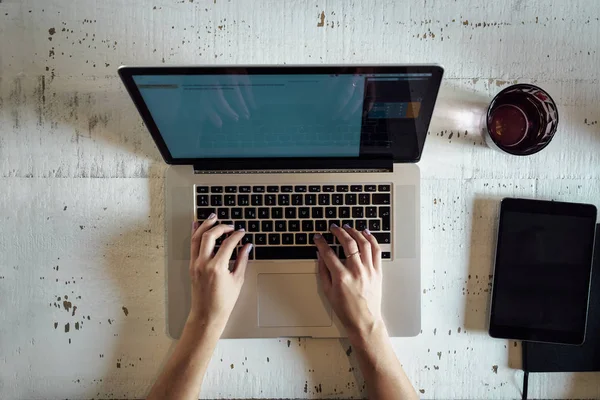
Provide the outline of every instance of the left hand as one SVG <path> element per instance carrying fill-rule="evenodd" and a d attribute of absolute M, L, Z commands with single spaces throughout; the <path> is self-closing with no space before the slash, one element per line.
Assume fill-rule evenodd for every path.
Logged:
<path fill-rule="evenodd" d="M 215 226 L 217 219 L 214 213 L 199 226 L 199 222 L 194 223 L 191 241 L 190 273 L 192 289 L 191 309 L 188 319 L 207 325 L 216 324 L 219 330 L 223 330 L 236 303 L 242 287 L 249 254 L 252 246 L 249 242 L 239 250 L 233 269 L 229 270 L 229 261 L 233 251 L 246 233 L 242 230 L 234 231 L 233 226 L 220 224 Z M 220 236 L 231 233 L 229 237 L 224 240 L 216 254 L 214 253 L 216 241 Z"/>

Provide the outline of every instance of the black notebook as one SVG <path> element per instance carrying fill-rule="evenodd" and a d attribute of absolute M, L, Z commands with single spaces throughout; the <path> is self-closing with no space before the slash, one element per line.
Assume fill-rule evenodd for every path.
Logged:
<path fill-rule="evenodd" d="M 578 346 L 540 343 L 532 342 L 523 342 L 522 348 L 523 354 L 523 370 L 530 372 L 571 372 L 600 371 L 600 225 L 597 225 L 595 241 L 594 253 L 586 333 L 584 344 Z"/>

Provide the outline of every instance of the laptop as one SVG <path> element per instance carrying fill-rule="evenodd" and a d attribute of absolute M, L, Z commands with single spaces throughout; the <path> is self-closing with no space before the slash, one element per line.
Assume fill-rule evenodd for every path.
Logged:
<path fill-rule="evenodd" d="M 348 224 L 360 230 L 369 229 L 381 245 L 383 257 L 383 315 L 391 336 L 415 336 L 421 331 L 420 281 L 420 174 L 416 162 L 420 159 L 444 70 L 436 65 L 355 66 L 241 66 L 181 67 L 121 67 L 118 72 L 169 168 L 165 178 L 165 199 L 167 302 L 167 333 L 174 338 L 180 337 L 190 306 L 190 284 L 188 274 L 191 221 L 204 219 L 214 211 L 221 221 L 246 230 L 244 241 L 254 244 L 247 269 L 244 286 L 222 337 L 228 338 L 291 337 L 345 337 L 344 329 L 325 298 L 319 284 L 313 235 L 322 232 L 341 259 L 346 258 L 342 248 L 327 229 L 332 224 Z"/>

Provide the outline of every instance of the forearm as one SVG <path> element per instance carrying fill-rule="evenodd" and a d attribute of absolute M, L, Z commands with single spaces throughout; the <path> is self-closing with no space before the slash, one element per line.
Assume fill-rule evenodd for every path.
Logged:
<path fill-rule="evenodd" d="M 207 368 L 222 330 L 213 325 L 190 319 L 186 323 L 181 337 L 174 351 L 148 396 L 148 400 L 160 399 L 187 400 L 197 400 L 202 382 Z"/>
<path fill-rule="evenodd" d="M 382 323 L 368 332 L 362 333 L 349 338 L 356 353 L 360 368 L 364 378 L 370 398 L 380 400 L 403 399 L 418 399 L 415 389 L 410 382 L 393 350 L 390 339 L 385 327 Z"/>

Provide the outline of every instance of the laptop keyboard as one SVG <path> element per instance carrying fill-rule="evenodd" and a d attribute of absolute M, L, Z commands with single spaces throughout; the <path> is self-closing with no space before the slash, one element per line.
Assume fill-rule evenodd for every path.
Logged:
<path fill-rule="evenodd" d="M 367 229 L 374 235 L 380 244 L 391 244 L 391 221 L 392 197 L 390 184 L 368 184 L 338 185 L 309 184 L 305 185 L 205 186 L 195 185 L 197 220 L 203 221 L 213 212 L 218 216 L 220 223 L 234 225 L 235 229 L 245 228 L 246 232 L 241 244 L 253 243 L 253 249 L 250 255 L 251 260 L 316 259 L 316 250 L 313 243 L 313 235 L 320 232 L 340 258 L 345 258 L 344 250 L 337 240 L 329 231 L 330 225 L 335 223 L 340 227 L 347 224 L 361 231 Z M 382 257 L 388 260 L 391 256 L 390 252 L 383 252 Z M 226 236 L 217 239 L 218 248 Z M 237 248 L 231 258 L 236 258 Z"/>

